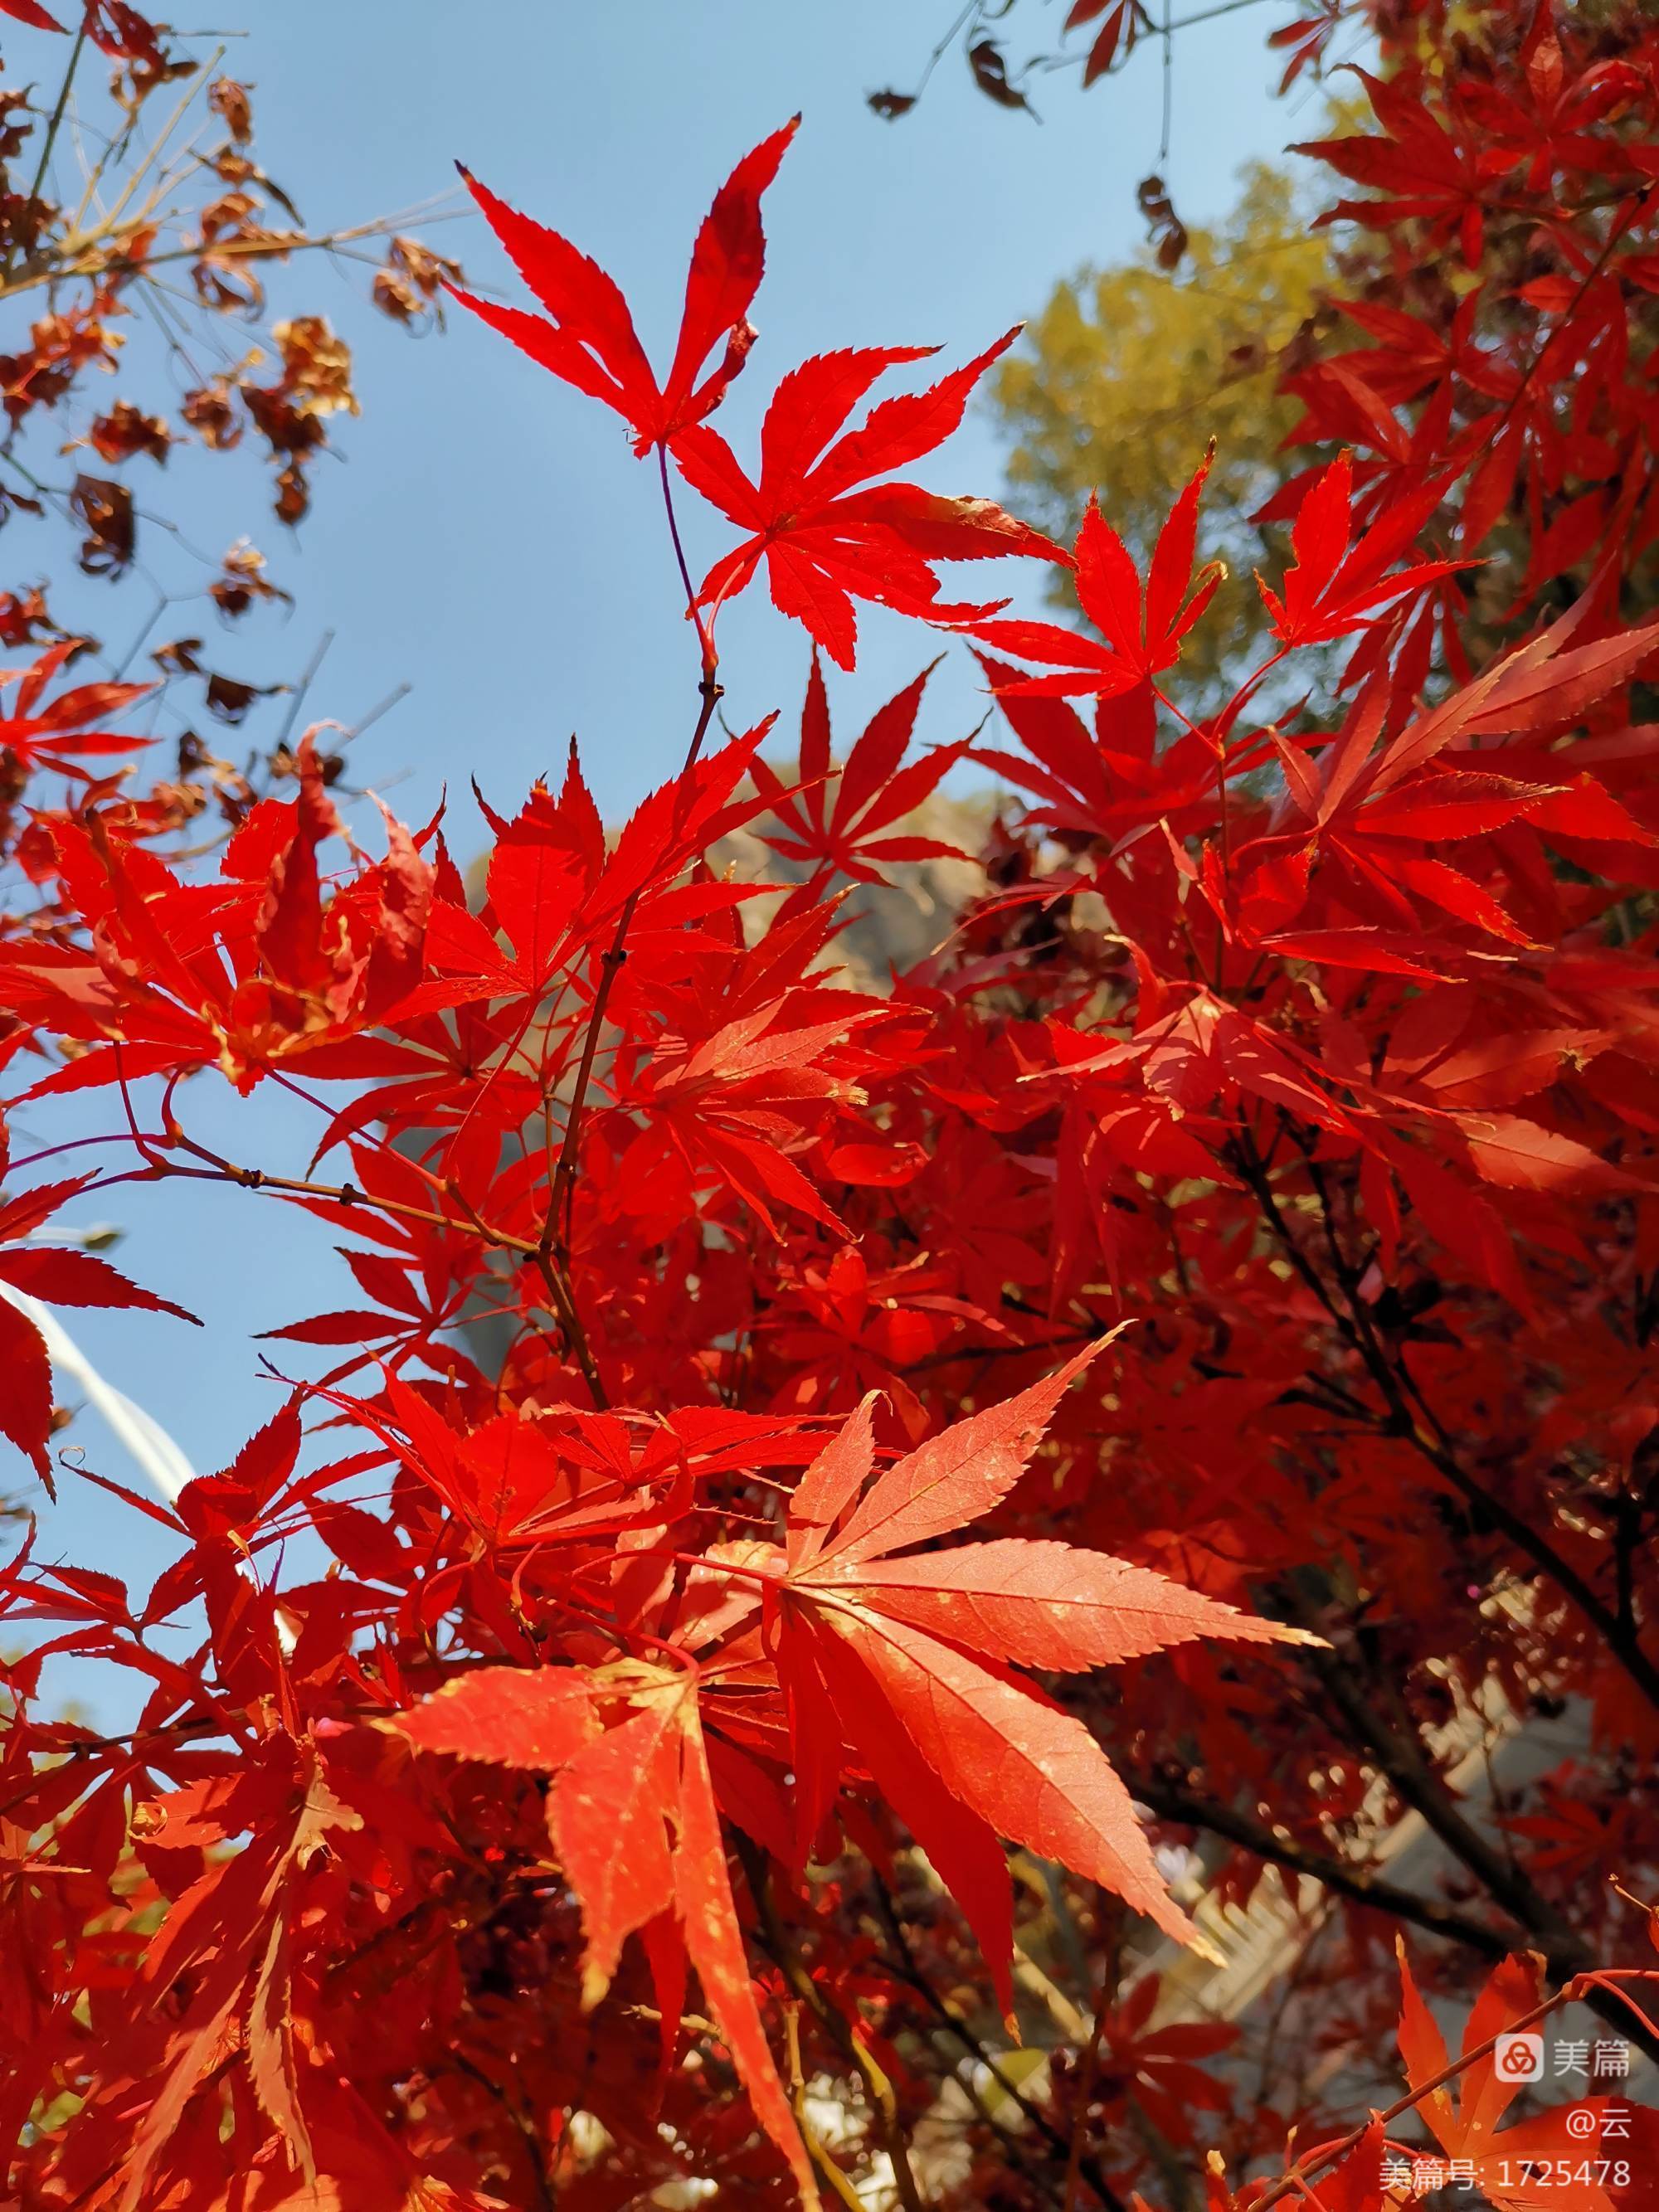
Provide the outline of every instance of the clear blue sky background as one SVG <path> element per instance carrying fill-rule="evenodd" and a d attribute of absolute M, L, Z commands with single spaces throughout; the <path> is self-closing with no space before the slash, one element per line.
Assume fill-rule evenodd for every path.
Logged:
<path fill-rule="evenodd" d="M 1126 258 L 1141 236 L 1133 187 L 1157 163 L 1160 101 L 1157 53 L 1084 97 L 1070 76 L 1040 83 L 1041 125 L 984 101 L 951 54 L 912 116 L 884 125 L 864 104 L 872 87 L 910 82 L 951 10 L 943 0 L 647 0 L 630 8 L 571 0 L 292 0 L 261 10 L 244 3 L 206 11 L 253 34 L 232 42 L 224 68 L 254 82 L 259 155 L 314 227 L 346 223 L 447 191 L 459 156 L 507 198 L 572 235 L 617 275 L 659 361 L 672 341 L 694 226 L 734 158 L 799 107 L 805 124 L 768 202 L 769 271 L 756 313 L 763 336 L 721 424 L 743 450 L 776 376 L 810 352 L 850 342 L 937 342 L 955 362 L 1042 306 L 1054 280 L 1084 262 Z M 353 775 L 388 790 L 400 813 L 421 820 L 450 779 L 458 850 L 474 838 L 467 775 L 505 806 L 579 734 L 600 805 L 620 817 L 684 752 L 695 675 L 649 471 L 632 462 L 617 423 L 456 312 L 447 334 L 417 342 L 366 308 L 359 278 L 314 266 L 280 280 L 278 302 L 323 308 L 352 341 L 365 417 L 339 425 L 340 462 L 318 465 L 315 510 L 294 541 L 263 518 L 251 468 L 177 453 L 155 500 L 214 551 L 252 526 L 300 607 L 208 643 L 219 665 L 270 680 L 293 675 L 326 626 L 337 635 L 307 708 L 349 723 L 400 681 L 414 689 L 353 754 Z M 276 1402 L 256 1375 L 252 1333 L 357 1297 L 315 1221 L 231 1189 L 128 1189 L 81 1210 L 126 1226 L 121 1265 L 207 1319 L 203 1333 L 148 1316 L 69 1317 L 105 1373 L 167 1425 L 201 1472 L 221 1467 Z M 1271 11 L 1245 8 L 1176 40 L 1170 185 L 1189 222 L 1224 210 L 1241 164 L 1310 134 L 1316 112 L 1272 100 Z M 806 643 L 754 592 L 722 624 L 730 715 L 739 726 L 775 706 L 798 712 Z M 72 1480 L 43 1531 L 43 1549 L 148 1580 L 167 1551 L 164 1535 Z M 188 1094 L 194 1125 L 240 1158 L 274 1167 L 304 1158 L 312 1132 L 273 1099 L 246 1109 L 206 1076 Z M 831 693 L 843 735 L 932 654 L 933 641 L 872 615 L 856 672 Z M 978 415 L 923 474 L 939 490 L 995 494 L 1002 460 L 992 422 Z M 477 280 L 522 296 L 479 222 L 432 231 Z M 924 738 L 958 736 L 980 712 L 965 671 L 937 685 Z M 143 612 L 138 590 L 69 605 L 118 644 Z M 30 1135 L 110 1126 L 109 1104 L 31 1113 Z M 90 1416 L 73 1433 L 94 1465 L 130 1479 L 118 1449 Z M 7 26 L 7 61 L 44 75 L 43 39 Z M 730 541 L 693 521 L 694 559 Z M 39 557 L 19 529 L 13 562 Z M 156 631 L 201 629 L 198 612 Z M 137 371 L 113 389 L 141 397 Z"/>

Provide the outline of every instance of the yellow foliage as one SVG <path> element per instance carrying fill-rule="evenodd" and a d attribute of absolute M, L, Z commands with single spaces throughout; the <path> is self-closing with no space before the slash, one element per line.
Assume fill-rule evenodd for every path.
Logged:
<path fill-rule="evenodd" d="M 1104 270 L 1086 270 L 1060 283 L 995 380 L 994 401 L 1014 441 L 1009 462 L 1012 505 L 1068 541 L 1091 491 L 1137 557 L 1144 561 L 1173 501 L 1214 436 L 1218 449 L 1205 499 L 1200 556 L 1226 560 L 1231 574 L 1183 657 L 1192 686 L 1202 697 L 1227 668 L 1235 669 L 1263 626 L 1251 570 L 1263 562 L 1265 539 L 1248 519 L 1290 471 L 1278 447 L 1301 409 L 1275 396 L 1280 353 L 1297 338 L 1330 272 L 1324 233 L 1313 232 L 1285 175 L 1258 165 L 1247 171 L 1238 206 L 1215 230 L 1194 230 L 1189 253 L 1173 276 L 1158 271 L 1150 260 Z"/>

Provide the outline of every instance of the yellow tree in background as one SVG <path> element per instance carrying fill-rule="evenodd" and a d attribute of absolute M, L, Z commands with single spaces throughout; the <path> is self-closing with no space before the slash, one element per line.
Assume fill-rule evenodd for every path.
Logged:
<path fill-rule="evenodd" d="M 1263 557 L 1264 537 L 1249 520 L 1293 465 L 1279 448 L 1302 410 L 1277 388 L 1310 325 L 1331 267 L 1326 234 L 1313 232 L 1287 175 L 1259 164 L 1247 171 L 1237 206 L 1215 229 L 1194 229 L 1179 269 L 1166 274 L 1150 249 L 1130 265 L 1082 271 L 1060 283 L 995 379 L 994 401 L 1013 441 L 1008 472 L 1021 511 L 1068 540 L 1091 491 L 1139 559 L 1212 438 L 1217 447 L 1204 555 L 1228 563 L 1220 619 L 1206 624 L 1188 651 L 1201 690 L 1218 684 L 1223 665 L 1249 653 L 1263 618 L 1249 572 Z"/>

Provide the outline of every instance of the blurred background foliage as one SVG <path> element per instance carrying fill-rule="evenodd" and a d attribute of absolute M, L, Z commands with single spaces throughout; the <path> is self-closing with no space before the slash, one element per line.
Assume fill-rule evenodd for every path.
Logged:
<path fill-rule="evenodd" d="M 1229 573 L 1212 615 L 1187 643 L 1182 665 L 1206 707 L 1231 689 L 1225 671 L 1255 656 L 1266 622 L 1250 572 L 1267 557 L 1268 534 L 1249 520 L 1296 465 L 1280 449 L 1302 409 L 1277 388 L 1298 346 L 1311 346 L 1321 289 L 1334 273 L 1328 234 L 1311 228 L 1313 212 L 1285 171 L 1255 163 L 1246 171 L 1237 206 L 1220 225 L 1190 231 L 1187 252 L 1173 272 L 1160 268 L 1152 243 L 1127 265 L 1083 269 L 1059 283 L 996 379 L 993 400 L 1009 442 L 1010 500 L 1018 511 L 1068 543 L 1092 492 L 1138 560 L 1144 562 L 1176 495 L 1215 439 L 1216 456 L 1205 502 L 1200 555 L 1225 561 Z M 1055 571 L 1061 601 L 1070 588 Z"/>

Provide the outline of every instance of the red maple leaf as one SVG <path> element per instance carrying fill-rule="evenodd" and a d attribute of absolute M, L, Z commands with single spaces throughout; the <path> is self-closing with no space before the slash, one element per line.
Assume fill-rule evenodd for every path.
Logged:
<path fill-rule="evenodd" d="M 1554 2173 L 1564 2169 L 1571 2176 L 1574 2212 L 1616 2212 L 1617 2199 L 1607 2187 L 1616 2152 L 1602 2150 L 1602 2130 L 1607 2108 L 1622 2104 L 1620 2097 L 1590 2097 L 1527 2118 L 1500 2131 L 1498 2124 L 1526 2076 L 1500 2072 L 1496 2051 L 1470 2059 L 1453 2086 L 1427 2087 L 1448 2072 L 1450 2063 L 1441 2031 L 1417 1989 L 1402 1945 L 1399 1950 L 1403 1996 L 1398 2042 L 1411 2088 L 1425 2091 L 1419 2110 L 1446 2157 L 1469 2163 L 1475 2188 L 1498 2212 L 1550 2212 Z M 1532 1953 L 1506 1958 L 1493 1970 L 1466 2024 L 1462 2050 L 1468 2055 L 1536 2015 L 1542 1995 L 1542 1959 Z"/>
<path fill-rule="evenodd" d="M 1115 696 L 1171 666 L 1178 657 L 1181 641 L 1206 609 L 1225 571 L 1212 563 L 1193 580 L 1199 497 L 1211 463 L 1207 457 L 1182 492 L 1159 535 L 1144 593 L 1133 557 L 1091 497 L 1074 550 L 1076 589 L 1082 611 L 1108 641 L 1103 645 L 1070 628 L 1032 621 L 1006 620 L 976 623 L 973 633 L 985 641 L 1027 659 L 1048 662 L 1064 672 L 1019 679 L 998 688 L 1022 693 Z"/>
<path fill-rule="evenodd" d="M 1483 185 L 1486 179 L 1478 153 L 1465 145 L 1430 113 L 1416 85 L 1395 85 L 1358 69 L 1384 136 L 1354 135 L 1323 142 L 1296 143 L 1289 150 L 1320 157 L 1344 176 L 1380 195 L 1373 198 L 1340 201 L 1317 219 L 1322 225 L 1345 219 L 1379 228 L 1413 217 L 1423 219 L 1436 237 L 1457 233 L 1464 261 L 1473 267 L 1480 258 L 1484 234 Z"/>
<path fill-rule="evenodd" d="M 812 357 L 781 380 L 763 418 L 759 477 L 751 482 L 720 434 L 702 426 L 676 436 L 673 457 L 688 483 L 750 536 L 709 569 L 698 603 L 714 610 L 746 588 L 764 561 L 775 605 L 804 624 L 817 643 L 845 669 L 854 665 L 856 625 L 853 600 L 860 598 L 931 619 L 962 622 L 986 616 L 993 608 L 939 605 L 933 562 L 1018 555 L 1063 558 L 1048 539 L 987 500 L 943 497 L 908 482 L 872 483 L 932 452 L 957 428 L 975 385 L 1019 334 L 1017 328 L 923 392 L 897 396 L 878 404 L 855 429 L 843 431 L 852 412 L 885 370 L 931 355 L 931 348 L 853 348 Z"/>
<path fill-rule="evenodd" d="M 489 302 L 451 285 L 456 299 L 559 378 L 614 409 L 633 426 L 635 452 L 641 455 L 702 420 L 720 404 L 757 335 L 747 318 L 764 270 L 764 239 L 758 205 L 799 122 L 798 116 L 745 155 L 717 194 L 693 247 L 678 341 L 666 378 L 659 386 L 637 336 L 626 299 L 608 274 L 562 236 L 517 211 L 461 168 L 467 187 L 525 281 L 547 311 L 547 319 Z M 723 356 L 710 371 L 710 356 L 723 343 Z"/>
<path fill-rule="evenodd" d="M 49 767 L 85 780 L 88 774 L 64 757 L 72 754 L 108 757 L 141 750 L 153 740 L 143 737 L 110 732 L 93 726 L 152 690 L 152 684 L 102 682 L 77 685 L 44 704 L 41 694 L 83 641 L 70 637 L 51 645 L 27 670 L 0 672 L 0 687 L 15 681 L 18 686 L 9 713 L 0 712 L 0 750 L 13 754 L 25 769 Z"/>
<path fill-rule="evenodd" d="M 913 1551 L 988 1514 L 1019 1482 L 1066 1387 L 1109 1340 L 1101 1340 L 1037 1386 L 941 1431 L 864 1486 L 873 1464 L 872 1399 L 867 1399 L 804 1476 L 792 1500 L 785 1549 L 744 1543 L 731 1556 L 781 1611 L 779 1668 L 789 1700 L 799 1839 L 804 1850 L 830 1807 L 845 1744 L 928 1853 L 974 1927 L 1008 2005 L 1009 1904 L 999 1837 L 1022 1843 L 1104 1884 L 1181 1941 L 1190 1940 L 1190 1923 L 1169 1896 L 1125 1787 L 1086 1729 L 1010 1668 L 1077 1671 L 1144 1656 L 1200 1637 L 1297 1641 L 1297 1632 L 1243 1614 L 1150 1571 L 1054 1542 L 1008 1540 L 915 1554 Z"/>
<path fill-rule="evenodd" d="M 1258 579 L 1258 586 L 1275 633 L 1285 647 L 1302 647 L 1355 635 L 1373 620 L 1382 609 L 1472 563 L 1466 561 L 1430 560 L 1396 568 L 1444 495 L 1442 477 L 1386 510 L 1355 544 L 1352 538 L 1352 461 L 1346 450 L 1316 478 L 1301 503 L 1291 533 L 1296 561 L 1284 578 L 1282 597 Z"/>
<path fill-rule="evenodd" d="M 806 2203 L 815 2201 L 811 2170 L 765 2036 L 738 1918 L 693 1667 L 666 1668 L 623 1660 L 602 1669 L 488 1668 L 459 1678 L 398 1722 L 421 1749 L 553 1774 L 545 1814 L 551 1838 L 581 1905 L 585 1936 L 584 1999 L 591 2007 L 608 1989 L 629 1935 L 641 1935 L 660 1991 L 683 1983 L 687 1954 L 760 2122 L 790 2164 Z"/>
<path fill-rule="evenodd" d="M 814 876 L 793 896 L 791 908 L 817 901 L 826 877 L 838 873 L 865 884 L 885 884 L 883 864 L 962 856 L 956 848 L 925 836 L 886 834 L 933 792 L 966 750 L 963 744 L 939 746 L 899 773 L 931 667 L 876 712 L 839 771 L 832 766 L 829 708 L 820 661 L 815 653 L 802 716 L 798 789 L 791 793 L 758 757 L 750 767 L 751 778 L 770 802 L 773 816 L 787 834 L 763 841 L 782 856 L 811 866 Z"/>

